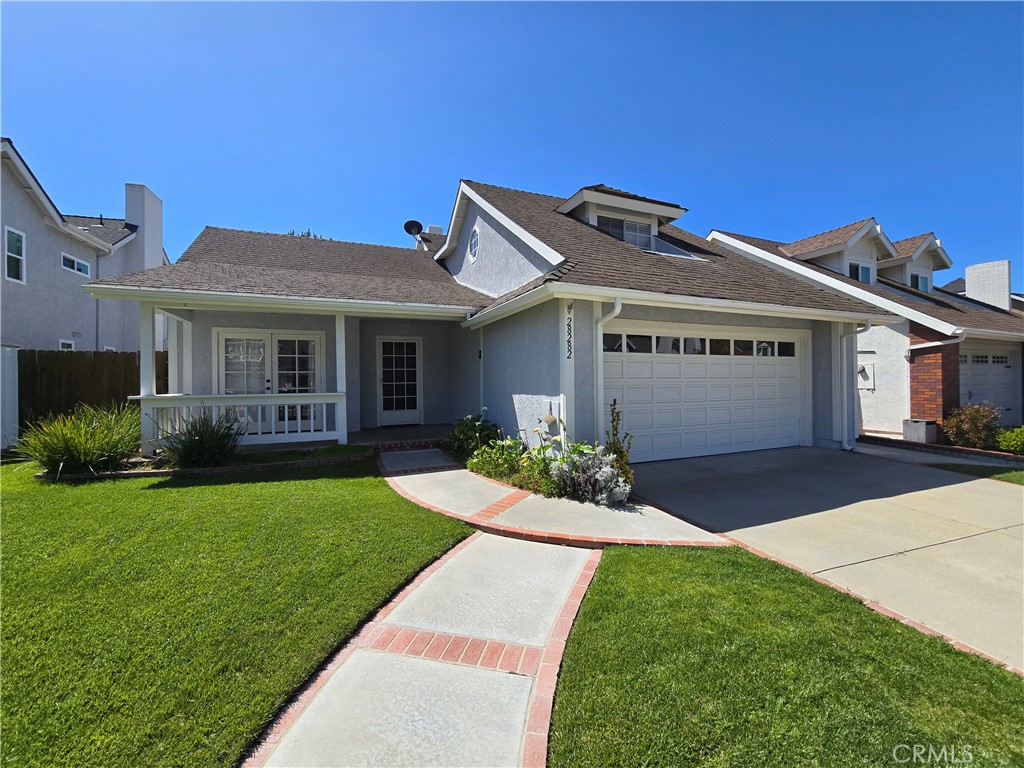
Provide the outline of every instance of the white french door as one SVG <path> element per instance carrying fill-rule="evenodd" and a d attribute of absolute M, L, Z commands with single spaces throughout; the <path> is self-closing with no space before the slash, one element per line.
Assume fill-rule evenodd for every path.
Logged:
<path fill-rule="evenodd" d="M 378 423 L 382 426 L 417 424 L 422 423 L 421 357 L 421 339 L 402 337 L 378 337 Z"/>
<path fill-rule="evenodd" d="M 273 332 L 221 329 L 217 333 L 216 355 L 218 359 L 217 393 L 231 395 L 301 395 L 323 391 L 323 334 L 304 334 L 292 332 Z M 265 431 L 264 425 L 270 424 L 273 432 L 311 431 L 323 429 L 324 409 L 299 403 L 284 403 L 241 405 L 236 408 L 237 415 L 247 426 L 247 431 Z"/>

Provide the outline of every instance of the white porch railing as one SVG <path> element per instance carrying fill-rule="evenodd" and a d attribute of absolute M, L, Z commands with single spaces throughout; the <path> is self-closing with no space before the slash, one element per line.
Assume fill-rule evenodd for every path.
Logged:
<path fill-rule="evenodd" d="M 175 394 L 132 397 L 140 402 L 144 453 L 149 452 L 166 435 L 179 431 L 190 421 L 204 413 L 215 420 L 226 414 L 234 414 L 242 432 L 240 445 L 335 440 L 339 443 L 347 443 L 347 423 L 344 393 L 308 393 L 303 394 L 207 395 L 183 395 Z"/>

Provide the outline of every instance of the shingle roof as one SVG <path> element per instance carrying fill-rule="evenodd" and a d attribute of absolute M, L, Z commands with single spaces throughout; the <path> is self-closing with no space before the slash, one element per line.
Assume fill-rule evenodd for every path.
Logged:
<path fill-rule="evenodd" d="M 930 237 L 934 237 L 934 234 L 929 232 L 900 240 L 892 243 L 896 251 L 896 256 L 891 258 L 901 258 L 914 255 L 913 254 L 921 244 Z"/>
<path fill-rule="evenodd" d="M 99 280 L 95 285 L 268 295 L 273 296 L 424 304 L 480 308 L 491 301 L 489 297 L 459 284 L 429 253 L 422 250 L 210 227 L 206 227 L 175 264 Z"/>
<path fill-rule="evenodd" d="M 804 266 L 847 284 L 864 290 L 881 298 L 888 299 L 908 308 L 913 309 L 958 327 L 1003 332 L 1024 333 L 1024 324 L 1019 316 L 992 306 L 956 295 L 946 290 L 936 289 L 930 293 L 924 293 L 884 277 L 877 277 L 875 284 L 866 284 L 811 262 L 801 262 Z M 778 246 L 777 242 L 738 234 L 723 233 L 777 255 L 789 256 L 777 248 L 764 247 L 768 244 Z"/>
<path fill-rule="evenodd" d="M 515 222 L 566 258 L 566 263 L 533 282 L 495 300 L 491 306 L 496 306 L 546 282 L 594 286 L 747 302 L 788 307 L 879 314 L 880 310 L 868 304 L 801 281 L 776 268 L 734 253 L 697 235 L 673 226 L 662 226 L 659 234 L 701 260 L 647 252 L 604 233 L 586 223 L 555 210 L 564 200 L 560 198 L 467 181 L 467 185 Z"/>
<path fill-rule="evenodd" d="M 446 239 L 446 235 L 423 232 L 419 237 L 429 252 L 434 253 L 442 247 Z"/>
<path fill-rule="evenodd" d="M 130 236 L 139 228 L 135 225 L 129 224 L 123 219 L 113 219 L 105 217 L 77 216 L 64 214 L 64 218 L 67 222 L 107 243 L 112 245 Z"/>
<path fill-rule="evenodd" d="M 805 238 L 781 245 L 784 253 L 790 256 L 797 256 L 815 251 L 822 248 L 844 244 L 866 224 L 873 219 L 869 217 L 856 222 Z"/>
<path fill-rule="evenodd" d="M 966 290 L 966 283 L 965 278 L 961 277 L 962 278 L 957 278 L 942 286 L 941 285 L 942 290 L 952 293 L 960 294 Z"/>

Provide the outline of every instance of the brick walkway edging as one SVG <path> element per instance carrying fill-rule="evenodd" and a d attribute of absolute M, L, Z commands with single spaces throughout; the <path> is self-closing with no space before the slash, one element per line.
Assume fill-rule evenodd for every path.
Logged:
<path fill-rule="evenodd" d="M 642 546 L 679 546 L 702 547 L 732 546 L 731 542 L 719 534 L 719 541 L 679 539 L 673 540 L 603 537 L 597 537 L 520 528 L 489 522 L 494 518 L 521 501 L 531 496 L 530 492 L 481 475 L 475 475 L 492 484 L 508 489 L 512 492 L 472 515 L 463 515 L 427 502 L 406 491 L 394 478 L 413 474 L 466 469 L 457 463 L 414 469 L 389 470 L 378 457 L 377 461 L 380 472 L 394 491 L 408 500 L 420 506 L 466 523 L 483 532 L 534 542 L 591 549 L 598 549 L 613 545 Z M 637 499 L 650 506 L 654 506 L 643 500 Z"/>
<path fill-rule="evenodd" d="M 331 677 L 356 650 L 361 648 L 501 671 L 535 678 L 528 702 L 520 750 L 520 767 L 525 768 L 546 768 L 548 738 L 556 684 L 568 636 L 583 599 L 597 569 L 602 553 L 600 549 L 592 550 L 567 596 L 544 646 L 528 646 L 383 624 L 383 620 L 407 597 L 433 573 L 483 534 L 477 531 L 424 569 L 350 638 L 281 712 L 265 732 L 256 748 L 242 763 L 242 768 L 261 768 L 298 718 Z"/>

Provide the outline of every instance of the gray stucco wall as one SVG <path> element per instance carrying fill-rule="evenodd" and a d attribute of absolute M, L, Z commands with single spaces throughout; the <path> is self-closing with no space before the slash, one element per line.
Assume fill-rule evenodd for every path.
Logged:
<path fill-rule="evenodd" d="M 876 327 L 858 336 L 858 364 L 864 365 L 871 375 L 865 382 L 864 388 L 858 387 L 861 426 L 864 430 L 889 432 L 902 434 L 902 422 L 910 415 L 909 386 L 910 367 L 904 355 L 909 345 L 909 320 L 894 325 Z"/>
<path fill-rule="evenodd" d="M 834 435 L 833 382 L 832 328 L 830 323 L 817 321 L 812 324 L 812 432 L 815 442 L 824 445 L 835 445 Z M 837 402 L 836 411 L 840 407 Z"/>
<path fill-rule="evenodd" d="M 560 394 L 560 322 L 559 301 L 551 300 L 486 326 L 483 330 L 483 403 L 487 408 L 487 417 L 513 435 L 520 426 L 527 427 L 518 423 L 513 397 L 517 395 L 551 396 Z"/>
<path fill-rule="evenodd" d="M 25 234 L 25 285 L 0 278 L 2 342 L 7 345 L 38 349 L 59 349 L 59 339 L 74 340 L 76 350 L 101 350 L 105 344 L 121 349 L 138 349 L 138 338 L 132 348 L 124 346 L 123 332 L 114 333 L 105 324 L 98 340 L 96 335 L 97 301 L 83 292 L 82 287 L 90 279 L 61 268 L 61 254 L 66 253 L 90 264 L 92 274 L 96 273 L 98 253 L 88 245 L 44 223 L 44 215 L 31 195 L 25 190 L 4 162 L 0 190 L 0 237 L 4 226 L 9 226 Z M 103 301 L 103 315 L 113 317 L 122 314 L 127 302 Z"/>
<path fill-rule="evenodd" d="M 595 345 L 594 336 L 596 319 L 594 302 L 575 300 L 573 304 L 574 324 L 573 337 L 575 414 L 571 439 L 578 441 L 592 442 L 597 439 L 604 440 L 604 432 L 597 429 L 597 416 L 595 408 Z"/>
<path fill-rule="evenodd" d="M 553 266 L 537 254 L 503 225 L 498 222 L 475 203 L 469 202 L 458 240 L 451 255 L 446 258 L 447 267 L 460 283 L 493 296 L 502 295 L 534 279 L 550 270 Z M 472 263 L 467 255 L 471 234 L 475 227 L 479 234 L 478 258 Z"/>

